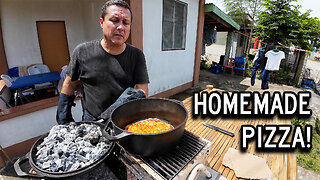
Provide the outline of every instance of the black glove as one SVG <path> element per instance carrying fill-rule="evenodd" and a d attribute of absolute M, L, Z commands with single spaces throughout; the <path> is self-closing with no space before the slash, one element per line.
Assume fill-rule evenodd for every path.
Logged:
<path fill-rule="evenodd" d="M 74 106 L 75 106 L 74 99 L 75 99 L 75 95 L 69 95 L 61 93 L 60 92 L 59 98 L 57 111 L 56 118 L 58 124 L 65 124 L 70 122 L 74 122 L 74 120 L 71 113 L 71 107 Z"/>
<path fill-rule="evenodd" d="M 129 87 L 123 92 L 117 100 L 98 117 L 98 119 L 102 119 L 107 120 L 110 118 L 111 114 L 111 113 L 114 109 L 122 104 L 131 100 L 143 98 L 145 98 L 145 96 L 144 92 L 138 89 L 136 89 Z"/>

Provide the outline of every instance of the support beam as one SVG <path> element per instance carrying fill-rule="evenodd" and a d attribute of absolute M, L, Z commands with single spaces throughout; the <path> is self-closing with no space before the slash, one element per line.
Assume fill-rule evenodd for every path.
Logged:
<path fill-rule="evenodd" d="M 193 85 L 191 86 L 195 86 L 197 85 L 199 80 L 200 68 L 201 52 L 203 35 L 204 23 L 204 12 L 205 0 L 199 0 L 198 16 L 197 33 L 196 42 L 195 53 L 194 68 L 193 81 Z"/>
<path fill-rule="evenodd" d="M 143 18 L 142 14 L 143 9 L 142 0 L 130 0 L 130 4 L 129 2 L 132 12 L 132 16 L 133 20 L 131 28 L 131 44 L 140 49 L 141 50 L 143 50 Z"/>
<path fill-rule="evenodd" d="M 2 30 L 1 21 L 1 16 L 0 18 L 0 74 L 7 74 L 8 70 L 8 66 L 5 52 L 3 40 Z"/>
<path fill-rule="evenodd" d="M 238 34 L 236 33 L 234 33 L 232 46 L 232 50 L 231 57 L 234 58 L 236 57 L 237 45 L 238 38 Z"/>
<path fill-rule="evenodd" d="M 224 61 L 224 65 L 226 64 L 228 57 L 229 59 L 232 44 L 233 40 L 234 33 L 233 31 L 229 31 L 227 35 L 226 45 L 225 54 Z"/>

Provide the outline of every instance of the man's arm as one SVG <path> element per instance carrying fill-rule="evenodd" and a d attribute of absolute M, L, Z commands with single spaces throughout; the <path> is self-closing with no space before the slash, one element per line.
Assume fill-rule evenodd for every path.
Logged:
<path fill-rule="evenodd" d="M 148 83 L 143 83 L 145 84 L 137 84 L 133 87 L 136 89 L 140 89 L 139 90 L 143 91 L 147 99 L 148 95 Z"/>
<path fill-rule="evenodd" d="M 67 75 L 64 81 L 62 86 L 61 93 L 63 93 L 69 95 L 74 95 L 74 92 L 78 90 L 79 91 L 81 87 L 81 83 L 80 80 L 75 81 L 71 81 L 71 79 L 69 75 Z"/>

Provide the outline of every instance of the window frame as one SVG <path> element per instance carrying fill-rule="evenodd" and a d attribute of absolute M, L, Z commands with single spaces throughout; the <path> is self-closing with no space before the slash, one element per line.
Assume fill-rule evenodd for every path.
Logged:
<path fill-rule="evenodd" d="M 165 18 L 164 11 L 164 1 L 166 0 L 163 0 L 162 17 L 162 38 L 161 47 L 162 51 L 167 51 L 180 50 L 184 50 L 186 49 L 186 45 L 187 25 L 188 7 L 188 3 L 180 1 L 181 0 L 172 0 L 173 3 L 174 1 L 173 8 L 173 20 L 172 37 L 172 48 L 165 48 L 164 45 L 164 16 Z M 176 18 L 175 14 L 176 12 L 176 8 L 175 3 L 179 3 L 183 5 L 185 10 L 183 17 L 183 24 L 182 47 L 180 48 L 176 48 L 174 47 L 175 43 L 175 24 L 176 24 L 175 20 Z"/>

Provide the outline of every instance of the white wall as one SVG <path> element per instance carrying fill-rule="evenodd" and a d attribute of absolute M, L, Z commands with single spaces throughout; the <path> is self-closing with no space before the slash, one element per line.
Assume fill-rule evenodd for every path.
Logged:
<path fill-rule="evenodd" d="M 11 119 L 0 122 L 0 143 L 3 148 L 16 144 L 35 137 L 39 136 L 48 132 L 53 126 L 57 124 L 56 121 L 56 114 L 57 106 L 41 110 L 21 116 L 16 117 Z M 82 116 L 82 110 L 81 101 L 79 100 L 75 102 L 76 106 L 72 108 L 73 117 L 76 121 L 80 121 Z"/>
<path fill-rule="evenodd" d="M 149 90 L 150 95 L 156 94 L 190 82 L 193 80 L 194 62 L 197 30 L 198 8 L 199 0 L 180 0 L 188 4 L 187 26 L 186 37 L 186 50 L 163 51 L 161 50 L 162 40 L 162 0 L 143 0 L 143 49 L 146 59 L 150 79 Z"/>
<path fill-rule="evenodd" d="M 24 66 L 36 63 L 42 63 L 41 53 L 40 51 L 36 26 L 36 21 L 65 21 L 66 30 L 70 55 L 76 46 L 77 45 L 84 41 L 101 38 L 102 35 L 99 24 L 100 11 L 101 7 L 105 1 L 103 0 L 0 0 L 0 12 L 4 45 L 9 68 L 17 66 Z"/>

